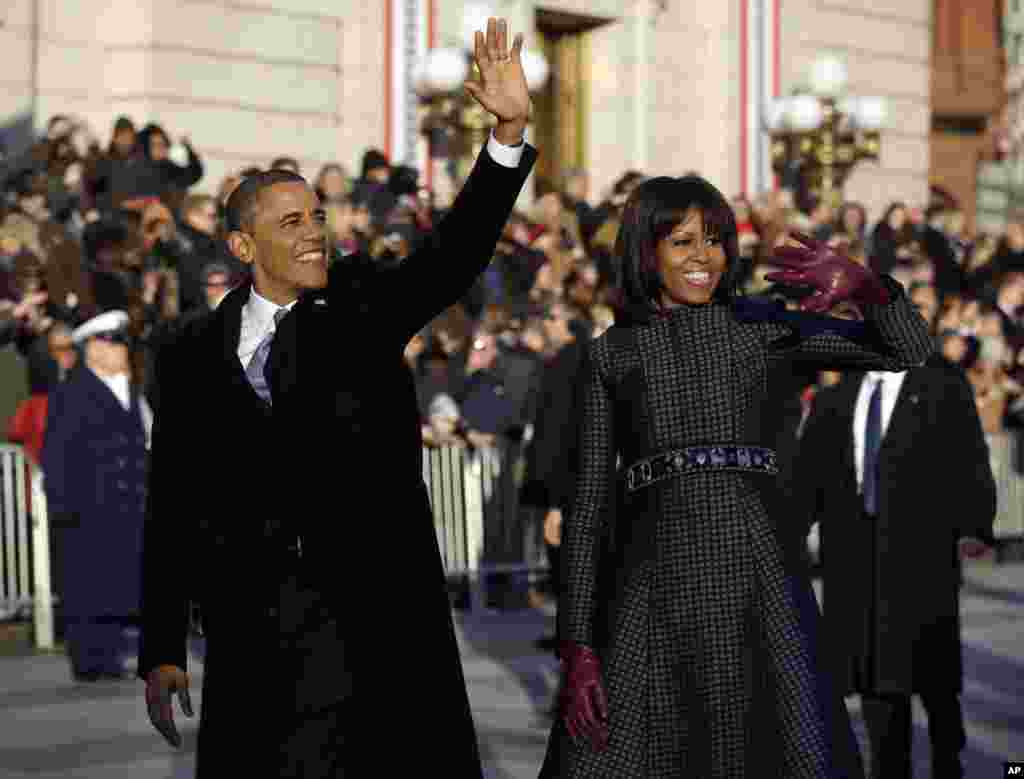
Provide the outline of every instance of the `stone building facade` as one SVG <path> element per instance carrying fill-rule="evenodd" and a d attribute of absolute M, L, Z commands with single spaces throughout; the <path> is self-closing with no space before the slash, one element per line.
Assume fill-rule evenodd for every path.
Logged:
<path fill-rule="evenodd" d="M 554 66 L 550 90 L 536 102 L 554 108 L 560 118 L 540 117 L 533 137 L 549 140 L 550 173 L 579 164 L 591 170 L 595 198 L 627 168 L 676 175 L 695 169 L 728 193 L 756 192 L 773 185 L 760 120 L 764 101 L 796 87 L 819 52 L 839 53 L 848 63 L 851 93 L 882 94 L 890 99 L 892 119 L 882 138 L 882 161 L 853 172 L 848 194 L 866 203 L 874 216 L 893 198 L 923 205 L 927 197 L 929 157 L 929 70 L 932 0 L 736 0 L 698 4 L 673 0 L 495 0 L 485 4 L 447 0 L 8 0 L 1 30 L 0 118 L 31 114 L 38 127 L 53 113 L 76 113 L 90 120 L 105 138 L 116 115 L 162 122 L 173 135 L 187 131 L 209 165 L 201 188 L 213 190 L 223 173 L 286 153 L 299 158 L 308 176 L 329 159 L 356 169 L 362 151 L 372 145 L 389 151 L 394 159 L 424 164 L 427 149 L 417 130 L 417 107 L 409 79 L 414 61 L 430 47 L 459 43 L 466 6 L 485 6 L 527 33 L 527 45 L 547 53 Z"/>

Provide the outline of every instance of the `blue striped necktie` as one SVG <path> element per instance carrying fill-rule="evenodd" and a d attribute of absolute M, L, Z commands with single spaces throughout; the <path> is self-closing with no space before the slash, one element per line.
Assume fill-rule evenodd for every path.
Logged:
<path fill-rule="evenodd" d="M 265 375 L 265 368 L 270 353 L 273 340 L 280 322 L 289 311 L 285 308 L 280 308 L 274 315 L 274 329 L 267 333 L 258 346 L 245 371 L 246 376 L 256 393 L 268 404 L 272 404 L 270 388 Z"/>
<path fill-rule="evenodd" d="M 864 464 L 862 489 L 864 500 L 865 511 L 872 516 L 878 515 L 878 457 L 882 436 L 881 409 L 883 381 L 879 378 L 875 378 L 875 387 L 870 398 L 865 431 L 865 437 Z"/>

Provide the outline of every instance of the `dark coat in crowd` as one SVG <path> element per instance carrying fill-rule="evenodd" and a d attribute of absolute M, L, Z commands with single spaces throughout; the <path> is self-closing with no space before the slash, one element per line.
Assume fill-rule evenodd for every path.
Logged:
<path fill-rule="evenodd" d="M 922 229 L 920 236 L 922 249 L 927 257 L 932 261 L 934 269 L 934 284 L 941 297 L 950 294 L 958 294 L 964 291 L 966 284 L 966 279 L 963 269 L 957 260 L 957 255 L 952 240 L 940 231 L 926 224 Z"/>
<path fill-rule="evenodd" d="M 198 308 L 205 308 L 206 300 L 203 284 L 203 271 L 210 265 L 215 263 L 224 265 L 229 272 L 231 285 L 236 286 L 249 280 L 249 268 L 232 255 L 223 240 L 198 231 L 187 224 L 182 223 L 178 225 L 174 240 L 170 242 L 166 251 L 170 263 L 178 273 L 181 312 L 186 312 Z"/>
<path fill-rule="evenodd" d="M 64 616 L 93 617 L 104 615 L 127 617 L 139 613 L 142 541 L 147 487 L 148 457 L 144 426 L 137 393 L 133 393 L 131 409 L 127 412 L 107 385 L 87 367 L 81 364 L 64 383 L 57 384 L 50 393 L 42 460 L 44 483 L 53 538 L 53 589 L 62 600 Z"/>
<path fill-rule="evenodd" d="M 560 508 L 564 516 L 570 514 L 579 457 L 578 427 L 579 423 L 578 383 L 582 371 L 585 342 L 577 338 L 558 351 L 545 367 L 534 422 L 533 436 L 526 453 L 526 469 L 521 495 L 522 503 L 543 509 Z"/>
<path fill-rule="evenodd" d="M 161 399 L 155 422 L 151 492 L 145 539 L 140 678 L 162 663 L 185 668 L 188 600 L 200 603 L 207 645 L 196 776 L 277 776 L 281 762 L 303 758 L 318 777 L 317 756 L 282 744 L 296 723 L 338 705 L 347 709 L 342 770 L 359 766 L 386 776 L 418 776 L 437 754 L 449 776 L 480 777 L 481 770 L 428 495 L 422 477 L 422 444 L 414 384 L 402 354 L 411 337 L 459 298 L 490 261 L 498 237 L 537 155 L 529 146 L 518 169 L 502 167 L 483 152 L 449 214 L 421 250 L 387 271 L 359 254 L 332 265 L 326 290 L 303 295 L 278 327 L 267 368 L 273 410 L 252 390 L 237 356 L 242 309 L 252 290 L 247 284 L 231 292 L 210 317 L 197 321 L 159 356 Z M 197 478 L 203 490 L 182 489 Z"/>
<path fill-rule="evenodd" d="M 170 159 L 152 160 L 141 152 L 126 157 L 109 156 L 96 163 L 91 183 L 99 210 L 109 212 L 118 208 L 124 201 L 145 197 L 156 197 L 173 204 L 181 193 L 199 181 L 203 174 L 203 165 L 191 146 L 186 146 L 189 156 L 187 165 L 179 166 Z"/>
<path fill-rule="evenodd" d="M 853 419 L 863 373 L 848 374 L 838 386 L 819 393 L 802 439 L 797 479 L 803 488 L 798 516 L 807 518 L 802 531 L 818 520 L 825 554 L 823 609 L 827 651 L 835 680 L 845 694 L 856 692 L 910 694 L 930 690 L 959 691 L 962 679 L 959 610 L 960 568 L 956 538 L 968 535 L 991 540 L 997 498 L 986 445 L 970 386 L 960 368 L 933 354 L 926 365 L 908 370 L 879 451 L 879 513 L 874 523 L 865 519 L 855 471 Z M 857 678 L 870 660 L 866 690 L 858 690 Z"/>

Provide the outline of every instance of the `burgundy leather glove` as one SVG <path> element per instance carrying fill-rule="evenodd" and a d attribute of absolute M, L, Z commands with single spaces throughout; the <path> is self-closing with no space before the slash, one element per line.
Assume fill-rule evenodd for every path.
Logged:
<path fill-rule="evenodd" d="M 589 740 L 594 750 L 600 752 L 606 748 L 608 739 L 608 706 L 601 680 L 600 662 L 593 649 L 573 642 L 562 642 L 559 653 L 564 665 L 565 679 L 562 696 L 562 714 L 569 734 L 575 740 L 582 736 Z"/>
<path fill-rule="evenodd" d="M 803 301 L 801 305 L 802 310 L 817 313 L 826 312 L 842 301 L 849 301 L 858 305 L 884 305 L 890 301 L 889 290 L 873 272 L 853 261 L 840 251 L 803 233 L 794 233 L 792 237 L 807 247 L 785 246 L 775 248 L 772 263 L 781 266 L 784 270 L 765 275 L 767 280 L 784 284 L 814 287 L 817 291 Z"/>

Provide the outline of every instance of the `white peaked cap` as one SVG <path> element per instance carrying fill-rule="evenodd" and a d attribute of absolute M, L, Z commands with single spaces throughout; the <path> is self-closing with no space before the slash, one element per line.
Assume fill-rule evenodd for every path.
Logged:
<path fill-rule="evenodd" d="M 120 310 L 111 310 L 95 316 L 74 330 L 72 334 L 73 341 L 77 344 L 83 343 L 86 339 L 103 333 L 114 332 L 124 329 L 130 322 L 129 314 Z"/>

